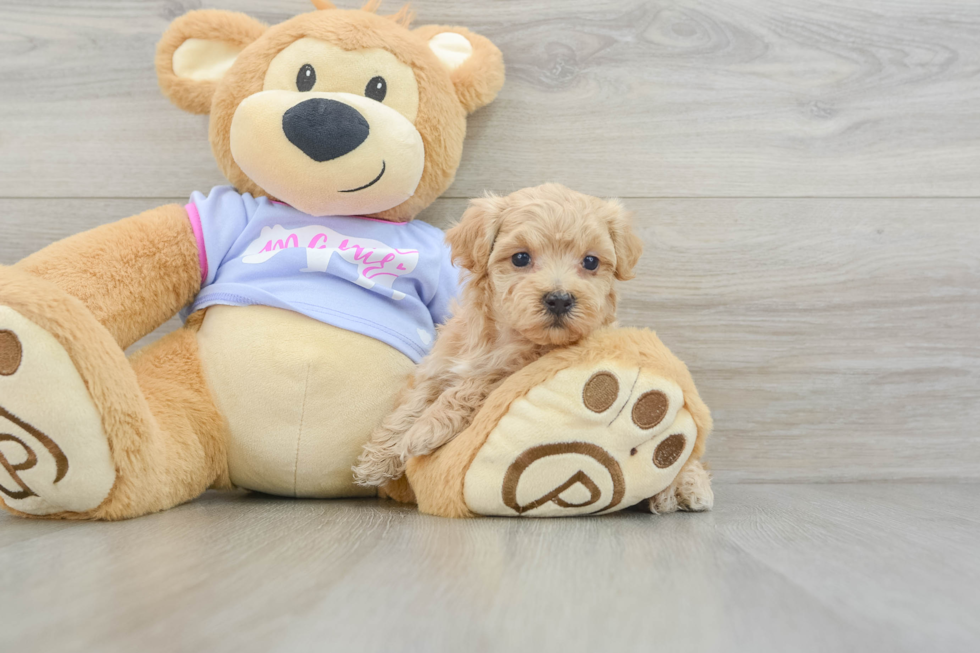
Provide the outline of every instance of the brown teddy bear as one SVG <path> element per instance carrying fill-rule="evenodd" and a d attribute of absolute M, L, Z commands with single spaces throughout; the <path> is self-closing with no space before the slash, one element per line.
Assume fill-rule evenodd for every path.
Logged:
<path fill-rule="evenodd" d="M 374 493 L 354 484 L 350 466 L 416 363 L 426 353 L 458 283 L 439 229 L 411 220 L 450 185 L 460 160 L 467 114 L 492 101 L 504 81 L 502 54 L 486 39 L 459 27 L 425 26 L 409 30 L 410 13 L 380 16 L 374 0 L 361 10 L 338 10 L 324 0 L 314 0 L 317 10 L 270 27 L 240 13 L 195 10 L 175 20 L 158 45 L 156 67 L 163 92 L 184 111 L 210 114 L 210 143 L 220 168 L 234 186 L 193 194 L 187 206 L 169 205 L 62 240 L 0 272 L 0 499 L 10 512 L 29 517 L 114 520 L 143 515 L 191 500 L 209 488 L 241 487 L 285 496 L 342 497 Z M 541 359 L 498 388 L 468 431 L 428 458 L 410 461 L 409 480 L 388 488 L 394 497 L 418 498 L 422 509 L 439 514 L 568 514 L 616 510 L 659 493 L 655 509 L 704 508 L 711 502 L 682 489 L 708 480 L 697 461 L 711 422 L 685 369 L 649 332 L 614 331 Z M 185 326 L 126 359 L 124 349 L 184 308 Z M 578 426 L 576 442 L 554 442 L 554 409 Z M 540 401 L 543 395 L 562 397 L 560 405 Z"/>

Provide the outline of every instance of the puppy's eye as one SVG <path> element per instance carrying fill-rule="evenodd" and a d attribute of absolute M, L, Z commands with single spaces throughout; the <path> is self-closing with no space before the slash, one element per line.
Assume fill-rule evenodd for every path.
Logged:
<path fill-rule="evenodd" d="M 595 256 L 589 255 L 583 258 L 582 263 L 583 267 L 587 270 L 593 271 L 597 269 L 599 265 L 599 259 Z"/>
<path fill-rule="evenodd" d="M 513 255 L 511 260 L 515 267 L 525 267 L 530 264 L 531 260 L 530 254 L 526 252 L 520 252 Z"/>
<path fill-rule="evenodd" d="M 298 91 L 303 92 L 308 92 L 313 88 L 316 82 L 316 73 L 314 68 L 309 64 L 304 64 L 297 73 L 296 84 Z"/>
<path fill-rule="evenodd" d="M 365 88 L 365 95 L 367 98 L 382 102 L 386 96 L 387 90 L 387 85 L 384 78 L 380 76 L 375 76 L 370 80 Z"/>

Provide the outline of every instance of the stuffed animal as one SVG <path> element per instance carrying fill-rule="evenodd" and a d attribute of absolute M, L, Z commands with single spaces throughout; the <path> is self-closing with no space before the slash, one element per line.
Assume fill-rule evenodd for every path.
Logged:
<path fill-rule="evenodd" d="M 458 281 L 439 230 L 412 219 L 448 187 L 459 164 L 468 114 L 493 100 L 504 80 L 502 55 L 491 42 L 460 27 L 427 26 L 409 30 L 410 13 L 380 16 L 373 0 L 362 10 L 338 10 L 324 0 L 313 0 L 318 9 L 270 28 L 240 13 L 193 11 L 175 20 L 158 45 L 156 67 L 162 91 L 181 109 L 210 115 L 210 142 L 220 169 L 234 186 L 193 194 L 186 205 L 167 205 L 60 241 L 0 271 L 0 498 L 7 510 L 25 517 L 114 520 L 139 516 L 187 502 L 210 488 L 240 487 L 284 496 L 349 497 L 375 493 L 354 484 L 351 468 L 364 442 L 388 411 L 414 364 L 427 352 Z M 548 515 L 618 510 L 655 495 L 653 510 L 707 508 L 706 475 L 697 460 L 711 423 L 686 370 L 650 333 L 614 330 L 538 360 L 497 388 L 468 430 L 430 456 L 410 461 L 407 476 L 387 492 L 435 514 Z M 127 359 L 123 350 L 184 308 L 185 325 Z"/>
<path fill-rule="evenodd" d="M 173 21 L 157 47 L 156 66 L 161 89 L 180 109 L 210 115 L 210 142 L 219 167 L 234 186 L 193 194 L 186 206 L 167 205 L 56 243 L 0 272 L 0 490 L 5 507 L 20 515 L 117 520 L 165 509 L 196 497 L 210 487 L 241 487 L 286 496 L 337 497 L 376 494 L 353 483 L 351 468 L 366 438 L 389 409 L 411 367 L 426 353 L 459 281 L 440 230 L 412 219 L 450 185 L 461 158 L 467 115 L 493 100 L 505 79 L 501 53 L 490 41 L 463 28 L 432 25 L 409 29 L 410 12 L 381 16 L 374 1 L 360 10 L 341 10 L 318 0 L 316 10 L 271 27 L 240 13 L 196 10 Z M 123 350 L 187 305 L 186 325 L 126 360 Z"/>

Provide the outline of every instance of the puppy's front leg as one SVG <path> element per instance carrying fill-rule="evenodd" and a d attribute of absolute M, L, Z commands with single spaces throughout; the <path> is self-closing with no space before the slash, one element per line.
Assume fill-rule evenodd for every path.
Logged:
<path fill-rule="evenodd" d="M 373 433 L 369 441 L 365 445 L 356 465 L 353 469 L 355 481 L 361 486 L 379 486 L 391 479 L 398 478 L 404 471 L 404 463 L 398 450 L 399 444 L 405 434 L 437 397 L 441 388 L 439 380 L 433 376 L 416 380 L 415 385 L 406 389 L 396 407 Z"/>
<path fill-rule="evenodd" d="M 481 378 L 465 378 L 461 383 L 447 389 L 426 409 L 415 423 L 405 434 L 400 441 L 398 449 L 402 460 L 406 460 L 410 457 L 428 454 L 452 439 L 467 427 L 492 390 L 499 384 L 499 379 Z"/>

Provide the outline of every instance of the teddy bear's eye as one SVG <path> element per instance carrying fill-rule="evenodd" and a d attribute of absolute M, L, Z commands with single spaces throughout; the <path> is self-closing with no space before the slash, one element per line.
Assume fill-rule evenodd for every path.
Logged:
<path fill-rule="evenodd" d="M 301 92 L 308 92 L 313 88 L 316 82 L 316 72 L 312 65 L 308 64 L 304 64 L 300 69 L 297 75 L 296 82 L 297 89 Z"/>
<path fill-rule="evenodd" d="M 519 267 L 525 267 L 530 264 L 531 258 L 530 254 L 526 252 L 520 252 L 513 255 L 511 259 L 514 266 Z"/>
<path fill-rule="evenodd" d="M 599 265 L 599 259 L 595 256 L 589 255 L 585 256 L 582 262 L 583 267 L 587 270 L 593 271 L 597 269 Z"/>
<path fill-rule="evenodd" d="M 375 76 L 370 80 L 365 88 L 364 94 L 368 98 L 375 100 L 382 103 L 387 93 L 387 85 L 385 79 L 380 76 Z"/>

